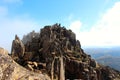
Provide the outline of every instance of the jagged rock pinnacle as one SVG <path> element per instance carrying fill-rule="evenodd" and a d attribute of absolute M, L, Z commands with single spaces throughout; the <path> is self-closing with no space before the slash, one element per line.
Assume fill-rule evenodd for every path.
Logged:
<path fill-rule="evenodd" d="M 22 56 L 20 58 L 18 55 L 16 62 L 30 70 L 45 73 L 49 75 L 51 79 L 52 80 L 56 79 L 57 80 L 63 80 L 67 79 L 74 80 L 72 79 L 90 80 L 112 80 L 116 78 L 120 78 L 120 73 L 108 67 L 101 66 L 101 65 L 97 63 L 94 59 L 92 59 L 90 55 L 87 55 L 81 47 L 79 40 L 76 40 L 76 36 L 75 33 L 70 30 L 68 30 L 64 27 L 60 27 L 62 26 L 59 24 L 56 24 L 52 25 L 46 26 L 42 29 L 41 29 L 40 33 L 32 32 L 27 35 L 26 34 L 23 38 L 24 47 L 18 47 L 16 48 L 12 47 L 12 51 L 13 49 L 15 53 L 13 54 L 18 54 L 17 52 L 20 48 L 21 52 L 20 50 Z M 20 42 L 19 45 L 21 45 L 22 44 L 20 40 L 18 41 Z M 25 46 L 25 50 L 24 53 L 22 53 L 24 49 Z M 16 43 L 14 40 L 13 44 Z"/>

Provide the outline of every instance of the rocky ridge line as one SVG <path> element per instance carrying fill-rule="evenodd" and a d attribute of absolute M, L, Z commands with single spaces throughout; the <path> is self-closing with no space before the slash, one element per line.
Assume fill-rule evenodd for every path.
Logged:
<path fill-rule="evenodd" d="M 81 47 L 80 41 L 76 40 L 76 36 L 71 30 L 67 30 L 65 27 L 61 27 L 61 25 L 59 24 L 53 24 L 55 25 L 50 26 L 52 25 L 45 26 L 42 30 L 41 28 L 40 33 L 35 33 L 34 31 L 29 34 L 25 36 L 24 36 L 22 41 L 16 36 L 14 41 L 13 39 L 12 52 L 11 50 L 12 55 L 11 55 L 14 60 L 21 65 L 28 69 L 38 73 L 44 73 L 49 75 L 51 79 L 52 80 L 63 80 L 67 79 L 74 80 L 72 79 L 89 80 L 109 80 L 120 79 L 120 72 L 117 71 L 112 69 L 109 67 L 102 66 L 99 64 L 93 59 L 92 59 L 90 55 L 87 55 Z"/>

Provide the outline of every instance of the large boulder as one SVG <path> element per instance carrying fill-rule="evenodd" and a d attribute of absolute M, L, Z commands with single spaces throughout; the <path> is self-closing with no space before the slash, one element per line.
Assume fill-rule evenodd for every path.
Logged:
<path fill-rule="evenodd" d="M 12 45 L 11 53 L 13 56 L 17 56 L 18 58 L 22 58 L 24 55 L 25 49 L 24 45 L 17 35 L 15 36 L 15 40 L 13 40 Z"/>
<path fill-rule="evenodd" d="M 50 79 L 46 74 L 36 73 L 28 70 L 24 68 L 18 64 L 8 55 L 1 52 L 0 53 L 0 80 L 50 80 Z M 0 50 L 2 50 L 1 48 Z"/>

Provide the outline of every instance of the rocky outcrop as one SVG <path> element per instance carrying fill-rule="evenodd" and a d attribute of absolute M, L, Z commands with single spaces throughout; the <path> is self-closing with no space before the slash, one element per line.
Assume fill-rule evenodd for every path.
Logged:
<path fill-rule="evenodd" d="M 0 80 L 50 80 L 50 79 L 46 74 L 36 73 L 28 70 L 24 68 L 15 62 L 9 55 L 5 54 L 4 54 L 0 52 Z"/>
<path fill-rule="evenodd" d="M 17 35 L 15 36 L 15 40 L 13 40 L 12 45 L 11 54 L 16 57 L 21 58 L 23 57 L 25 50 L 24 44 L 23 44 Z"/>
<path fill-rule="evenodd" d="M 0 53 L 3 54 L 8 54 L 8 51 L 3 48 L 0 47 Z"/>
<path fill-rule="evenodd" d="M 112 69 L 109 67 L 102 66 L 99 64 L 93 59 L 91 59 L 91 56 L 86 54 L 82 48 L 80 43 L 77 39 L 76 41 L 76 35 L 70 30 L 68 30 L 60 25 L 61 24 L 55 24 L 51 26 L 48 26 L 50 25 L 43 27 L 45 28 L 41 29 L 40 33 L 32 32 L 25 36 L 24 36 L 22 41 L 20 41 L 20 39 L 15 38 L 14 42 L 13 40 L 13 45 L 14 43 L 16 47 L 13 46 L 12 49 L 13 55 L 17 54 L 18 60 L 14 60 L 18 63 L 24 67 L 35 72 L 39 72 L 47 74 L 50 76 L 51 80 L 63 80 L 67 79 L 74 80 L 72 79 L 87 80 L 109 80 L 120 79 L 120 72 L 117 71 Z M 24 47 L 22 46 L 23 44 L 24 42 Z M 28 38 L 29 36 L 29 40 Z M 24 50 L 25 48 L 25 52 Z M 20 51 L 17 51 L 18 50 Z"/>

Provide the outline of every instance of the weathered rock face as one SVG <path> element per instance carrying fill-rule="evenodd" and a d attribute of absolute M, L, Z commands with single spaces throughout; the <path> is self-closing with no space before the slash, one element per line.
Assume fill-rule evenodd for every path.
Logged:
<path fill-rule="evenodd" d="M 46 74 L 36 73 L 30 71 L 17 64 L 8 54 L 4 54 L 0 52 L 0 80 L 50 80 L 50 79 Z M 0 49 L 0 50 L 4 50 L 5 49 Z"/>
<path fill-rule="evenodd" d="M 15 36 L 15 40 L 13 40 L 12 45 L 11 54 L 14 56 L 19 56 L 17 57 L 22 58 L 24 54 L 25 50 L 24 44 L 23 44 L 17 35 Z"/>
<path fill-rule="evenodd" d="M 16 52 L 13 53 L 15 54 L 19 54 L 22 56 L 17 55 L 19 59 L 15 61 L 18 62 L 18 63 L 30 70 L 39 72 L 46 73 L 49 75 L 52 80 L 56 79 L 57 80 L 63 80 L 67 79 L 74 80 L 72 79 L 90 80 L 109 80 L 120 79 L 120 74 L 119 72 L 112 69 L 111 68 L 102 66 L 99 64 L 93 59 L 91 59 L 91 56 L 86 54 L 81 47 L 81 45 L 80 43 L 76 38 L 75 34 L 70 30 L 68 30 L 60 25 L 61 24 L 57 24 L 50 26 L 46 26 L 42 29 L 41 29 L 40 33 L 37 33 L 33 32 L 23 37 L 25 38 L 21 41 L 23 41 L 25 48 L 25 52 L 22 51 L 24 51 L 23 47 L 20 46 L 19 47 L 17 42 L 17 48 L 16 47 L 14 48 Z M 19 45 L 23 43 L 19 40 L 18 42 L 20 42 Z M 29 35 L 29 39 L 27 40 L 28 35 Z M 20 51 L 18 52 L 16 51 L 20 49 Z M 16 41 L 16 40 L 17 39 L 13 40 Z M 35 34 L 32 34 L 33 33 Z"/>
<path fill-rule="evenodd" d="M 0 53 L 3 54 L 8 54 L 8 51 L 3 48 L 0 47 Z"/>

